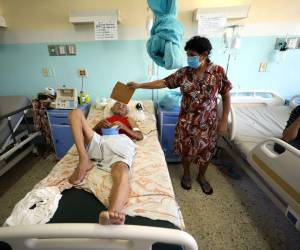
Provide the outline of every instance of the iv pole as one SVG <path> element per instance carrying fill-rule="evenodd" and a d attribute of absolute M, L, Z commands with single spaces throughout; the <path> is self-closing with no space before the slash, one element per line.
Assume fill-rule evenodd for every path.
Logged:
<path fill-rule="evenodd" d="M 226 76 L 228 74 L 229 62 L 230 64 L 231 51 L 229 51 L 229 54 L 227 59 L 226 72 Z"/>
<path fill-rule="evenodd" d="M 151 81 L 157 80 L 158 76 L 158 66 L 155 66 L 155 64 L 153 60 L 152 59 L 152 63 L 148 65 L 148 69 L 149 79 Z M 147 7 L 147 11 L 146 26 L 147 33 L 149 33 L 150 34 L 152 26 L 153 26 L 153 21 L 154 23 L 153 16 L 151 14 L 150 9 L 151 8 Z M 151 93 L 152 97 L 152 98 L 153 103 L 155 98 L 154 95 L 154 89 L 152 89 Z M 156 97 L 156 102 L 158 99 L 158 92 L 157 90 Z M 156 80 L 155 77 L 155 70 L 156 72 Z"/>
<path fill-rule="evenodd" d="M 228 74 L 229 66 L 231 57 L 232 49 L 238 49 L 240 46 L 238 39 L 240 39 L 237 30 L 238 28 L 242 26 L 240 25 L 230 25 L 225 27 L 228 28 L 232 29 L 232 38 L 231 36 L 229 47 L 228 45 L 229 51 L 227 60 L 226 71 L 226 75 Z M 227 43 L 226 40 L 225 43 Z"/>

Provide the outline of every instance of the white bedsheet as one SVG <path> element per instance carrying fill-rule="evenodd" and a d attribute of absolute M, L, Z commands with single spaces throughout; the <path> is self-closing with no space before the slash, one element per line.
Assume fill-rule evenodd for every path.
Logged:
<path fill-rule="evenodd" d="M 131 216 L 140 216 L 156 220 L 160 220 L 169 221 L 180 228 L 184 228 L 184 224 L 180 210 L 176 200 L 172 184 L 164 154 L 159 142 L 157 133 L 153 102 L 151 101 L 142 101 L 146 118 L 144 121 L 138 122 L 138 126 L 144 135 L 144 139 L 140 141 L 136 141 L 136 152 L 131 171 L 131 188 L 128 201 L 124 209 L 124 213 Z M 75 146 L 73 146 L 60 162 L 57 163 L 49 174 L 35 186 L 35 188 L 51 186 L 55 186 L 59 187 L 60 191 L 73 187 L 68 181 L 69 177 L 78 165 L 78 154 Z M 107 207 L 109 206 L 110 193 L 112 182 L 111 174 L 98 168 L 96 162 L 92 162 L 94 167 L 87 174 L 83 181 L 77 188 L 81 188 L 92 193 Z M 104 114 L 103 110 L 91 108 L 88 118 L 88 122 L 92 128 L 102 119 L 104 118 Z"/>
<path fill-rule="evenodd" d="M 62 196 L 58 187 L 52 186 L 54 187 L 44 187 L 33 190 L 26 194 L 26 196 L 16 204 L 11 214 L 4 224 L 6 226 L 26 225 L 33 224 L 44 224 L 48 222 L 53 216 L 58 206 L 59 201 Z"/>
<path fill-rule="evenodd" d="M 291 111 L 290 107 L 286 106 L 262 106 L 264 107 L 248 108 L 245 107 L 241 108 L 235 108 L 235 130 L 236 134 L 234 142 L 243 154 L 245 157 L 252 150 L 254 146 L 266 139 L 273 137 L 280 138 L 285 127 Z"/>

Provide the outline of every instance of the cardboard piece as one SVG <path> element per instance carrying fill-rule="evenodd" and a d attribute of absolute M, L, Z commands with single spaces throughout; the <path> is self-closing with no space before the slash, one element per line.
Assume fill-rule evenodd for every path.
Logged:
<path fill-rule="evenodd" d="M 128 104 L 134 92 L 134 89 L 131 89 L 126 85 L 118 81 L 115 85 L 112 92 L 110 97 L 115 100 L 121 102 L 125 104 Z"/>

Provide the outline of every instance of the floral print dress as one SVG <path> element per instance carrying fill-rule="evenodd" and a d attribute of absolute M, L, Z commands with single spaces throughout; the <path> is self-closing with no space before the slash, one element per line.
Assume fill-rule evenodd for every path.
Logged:
<path fill-rule="evenodd" d="M 174 151 L 190 161 L 196 164 L 200 167 L 206 166 L 209 162 L 214 152 L 218 136 L 217 133 L 218 118 L 217 113 L 217 95 L 219 94 L 223 95 L 230 91 L 232 86 L 225 73 L 223 67 L 210 63 L 209 64 L 205 72 L 199 78 L 196 74 L 196 70 L 189 67 L 182 68 L 164 79 L 167 87 L 171 89 L 179 87 L 182 94 L 181 108 L 175 132 L 175 136 Z"/>

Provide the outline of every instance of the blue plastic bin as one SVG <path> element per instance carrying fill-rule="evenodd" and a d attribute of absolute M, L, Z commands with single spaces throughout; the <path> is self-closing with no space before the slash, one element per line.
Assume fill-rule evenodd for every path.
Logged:
<path fill-rule="evenodd" d="M 114 135 L 119 134 L 119 129 L 117 128 L 101 128 L 102 134 L 105 135 Z"/>

